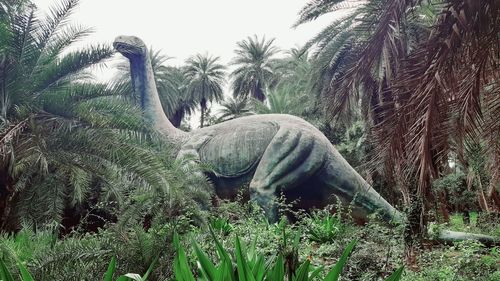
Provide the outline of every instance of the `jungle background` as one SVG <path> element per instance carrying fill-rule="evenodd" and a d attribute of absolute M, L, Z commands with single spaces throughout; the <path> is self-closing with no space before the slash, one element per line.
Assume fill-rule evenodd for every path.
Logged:
<path fill-rule="evenodd" d="M 116 275 L 148 272 L 150 280 L 191 280 L 188 271 L 202 280 L 214 280 L 203 269 L 203 251 L 211 260 L 225 263 L 220 250 L 223 246 L 240 267 L 241 241 L 248 264 L 270 271 L 281 257 L 288 280 L 296 280 L 302 264 L 311 263 L 306 278 L 320 281 L 339 260 L 350 241 L 358 241 L 342 271 L 342 280 L 383 280 L 404 264 L 401 280 L 500 280 L 500 254 L 497 247 L 469 240 L 445 246 L 434 242 L 431 234 L 444 228 L 500 236 L 500 103 L 499 66 L 500 2 L 492 0 L 377 0 L 355 1 L 326 0 L 306 1 L 297 16 L 296 27 L 325 15 L 351 9 L 329 24 L 303 46 L 287 50 L 280 49 L 272 39 L 253 34 L 237 43 L 231 65 L 222 64 L 219 57 L 206 53 L 194 54 L 180 66 L 169 65 L 169 54 L 151 48 L 150 55 L 164 111 L 174 125 L 187 131 L 195 127 L 189 117 L 197 116 L 200 128 L 251 114 L 283 113 L 302 117 L 322 131 L 345 158 L 382 196 L 408 216 L 406 225 L 389 227 L 374 217 L 364 226 L 357 225 L 349 218 L 349 210 L 336 206 L 311 212 L 294 212 L 292 201 L 280 200 L 281 221 L 270 224 L 256 205 L 245 200 L 244 187 L 238 200 L 227 201 L 216 197 L 211 181 L 196 171 L 210 172 L 210 166 L 188 167 L 168 153 L 169 148 L 156 133 L 143 124 L 137 96 L 133 94 L 127 60 L 111 65 L 119 70 L 107 83 L 96 79 L 93 69 L 100 67 L 115 54 L 109 42 L 73 49 L 73 45 L 93 31 L 72 21 L 70 15 L 78 6 L 78 0 L 56 0 L 48 14 L 43 14 L 29 0 L 1 0 L 0 9 L 0 270 L 11 273 L 13 280 L 28 280 L 27 273 L 37 280 L 101 280 L 112 264 Z M 230 97 L 223 92 L 226 85 L 231 90 Z M 293 211 L 295 222 L 285 219 Z M 262 275 L 258 280 L 274 280 Z"/>

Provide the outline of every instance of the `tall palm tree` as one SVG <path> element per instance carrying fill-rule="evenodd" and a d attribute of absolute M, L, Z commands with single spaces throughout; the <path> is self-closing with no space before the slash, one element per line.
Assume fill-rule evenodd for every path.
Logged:
<path fill-rule="evenodd" d="M 235 50 L 236 56 L 231 63 L 237 68 L 231 73 L 233 96 L 238 97 L 240 96 L 245 98 L 250 96 L 262 102 L 266 99 L 266 89 L 270 86 L 274 78 L 273 63 L 273 56 L 278 53 L 278 49 L 273 44 L 275 39 L 267 40 L 263 37 L 260 41 L 256 35 L 237 43 L 238 48 Z"/>
<path fill-rule="evenodd" d="M 408 216 L 413 233 L 422 231 L 427 207 L 423 198 L 429 198 L 431 182 L 446 170 L 448 156 L 452 151 L 461 156 L 468 147 L 484 146 L 484 156 L 493 168 L 500 165 L 499 155 L 500 123 L 497 118 L 500 111 L 499 79 L 498 70 L 500 46 L 497 41 L 500 30 L 500 2 L 492 0 L 469 1 L 462 0 L 427 1 L 409 0 L 369 0 L 351 15 L 333 23 L 312 40 L 319 50 L 317 58 L 321 58 L 319 82 L 327 102 L 330 115 L 337 117 L 349 112 L 361 99 L 375 139 L 378 145 L 375 161 L 398 179 L 407 203 L 414 205 Z M 302 12 L 299 23 L 314 19 L 320 15 L 338 9 L 340 1 L 323 0 L 310 2 Z M 497 189 L 490 186 L 498 186 L 500 176 L 496 167 L 491 172 L 489 193 L 496 208 L 500 208 Z"/>
<path fill-rule="evenodd" d="M 472 2 L 459 0 L 448 0 L 438 4 L 432 3 L 438 1 L 421 1 L 371 0 L 351 14 L 333 23 L 314 38 L 308 45 L 317 47 L 315 57 L 322 75 L 318 75 L 323 93 L 328 102 L 331 115 L 339 116 L 350 111 L 350 106 L 356 106 L 361 92 L 362 105 L 366 106 L 366 113 L 371 112 L 369 119 L 379 132 L 381 147 L 380 160 L 402 160 L 406 163 L 397 163 L 405 173 L 402 177 L 413 175 L 418 181 L 420 195 L 428 194 L 431 180 L 439 175 L 439 166 L 444 165 L 450 148 L 448 139 L 458 137 L 457 143 L 464 143 L 478 137 L 479 128 L 487 128 L 486 132 L 496 132 L 498 124 L 490 121 L 489 113 L 497 111 L 497 97 L 489 93 L 498 87 L 498 79 L 492 66 L 499 61 L 495 54 L 499 47 L 493 34 L 498 31 L 499 5 L 496 1 L 484 0 Z M 322 14 L 338 9 L 340 4 L 350 1 L 312 1 L 303 9 L 299 23 L 311 20 Z M 456 122 L 449 122 L 453 116 L 464 116 Z M 451 135 L 450 132 L 462 132 L 458 135 Z"/>
<path fill-rule="evenodd" d="M 68 47 L 89 33 L 90 29 L 68 23 L 68 17 L 79 1 L 68 0 L 52 7 L 50 15 L 44 18 L 38 18 L 35 6 L 21 1 L 9 10 L 1 9 L 7 14 L 5 24 L 8 35 L 0 40 L 2 64 L 0 71 L 0 229 L 13 228 L 16 221 L 13 217 L 20 217 L 36 224 L 47 222 L 61 223 L 64 207 L 81 203 L 96 189 L 101 191 L 104 196 L 118 202 L 123 200 L 123 192 L 132 186 L 146 185 L 163 190 L 166 182 L 166 172 L 162 161 L 152 152 L 143 146 L 145 135 L 138 110 L 125 101 L 116 89 L 107 85 L 86 82 L 92 77 L 85 69 L 110 57 L 115 52 L 108 46 L 88 47 L 80 50 L 68 51 Z"/>
<path fill-rule="evenodd" d="M 286 111 L 282 112 L 297 115 L 307 119 L 310 121 L 317 109 L 318 105 L 317 101 L 318 95 L 311 91 L 311 74 L 313 65 L 310 60 L 308 52 L 302 48 L 293 48 L 286 51 L 287 56 L 276 60 L 275 65 L 275 73 L 274 85 L 269 96 L 273 96 L 274 101 L 270 101 L 269 106 L 272 107 L 272 103 L 275 103 L 277 99 L 286 99 L 287 107 Z"/>
<path fill-rule="evenodd" d="M 214 101 L 218 102 L 223 100 L 223 86 L 225 82 L 225 71 L 226 67 L 219 63 L 220 59 L 219 57 L 214 57 L 207 54 L 204 55 L 198 54 L 186 60 L 185 74 L 187 85 L 187 91 L 199 104 L 201 110 L 200 127 L 204 127 L 204 120 L 208 102 L 212 102 Z"/>
<path fill-rule="evenodd" d="M 197 107 L 197 101 L 188 91 L 186 78 L 184 74 L 184 69 L 181 67 L 168 67 L 168 72 L 166 72 L 166 77 L 164 78 L 168 83 L 168 91 L 159 91 L 161 103 L 163 104 L 167 102 L 163 102 L 167 95 L 174 98 L 174 102 L 171 108 L 166 110 L 167 115 L 172 123 L 175 127 L 180 127 L 182 121 L 186 116 L 190 116 L 194 112 Z"/>

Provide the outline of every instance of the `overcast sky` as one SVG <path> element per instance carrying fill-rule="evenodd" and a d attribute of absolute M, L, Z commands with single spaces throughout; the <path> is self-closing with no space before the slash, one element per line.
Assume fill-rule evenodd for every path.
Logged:
<path fill-rule="evenodd" d="M 321 18 L 316 21 L 294 29 L 290 28 L 298 18 L 297 14 L 307 1 L 303 0 L 170 0 L 144 0 L 140 1 L 126 0 L 82 0 L 72 16 L 73 21 L 95 29 L 95 33 L 80 44 L 103 42 L 111 43 L 117 35 L 135 35 L 141 37 L 147 45 L 161 50 L 169 56 L 175 57 L 172 64 L 181 64 L 185 59 L 194 54 L 207 52 L 221 57 L 223 64 L 231 60 L 237 42 L 249 36 L 256 34 L 260 36 L 264 35 L 268 38 L 275 38 L 275 42 L 278 47 L 286 49 L 303 44 L 310 39 L 331 20 L 331 17 Z M 55 0 L 33 0 L 42 11 L 46 11 Z"/>
<path fill-rule="evenodd" d="M 275 38 L 275 45 L 282 49 L 289 49 L 296 46 L 300 46 L 309 40 L 332 20 L 336 15 L 328 15 L 317 20 L 294 29 L 291 27 L 298 18 L 298 13 L 307 1 L 303 0 L 144 0 L 140 1 L 128 0 L 82 0 L 70 19 L 74 22 L 95 29 L 95 33 L 81 42 L 77 43 L 77 47 L 93 43 L 111 43 L 117 35 L 134 35 L 143 39 L 147 46 L 152 46 L 156 50 L 161 49 L 163 54 L 173 57 L 168 63 L 172 65 L 181 65 L 189 56 L 207 52 L 213 55 L 220 56 L 222 63 L 227 64 L 233 58 L 236 43 L 254 34 L 268 38 Z M 43 11 L 48 11 L 49 6 L 53 6 L 54 0 L 32 0 Z M 102 79 L 107 79 L 112 75 L 114 62 L 106 64 L 112 69 L 105 70 L 97 76 Z"/>

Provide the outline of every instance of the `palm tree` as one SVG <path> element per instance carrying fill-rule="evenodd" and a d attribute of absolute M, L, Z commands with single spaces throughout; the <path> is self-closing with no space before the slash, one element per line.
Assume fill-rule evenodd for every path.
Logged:
<path fill-rule="evenodd" d="M 278 99 L 282 99 L 287 103 L 286 110 L 281 112 L 300 116 L 309 120 L 314 117 L 316 111 L 318 106 L 317 97 L 311 90 L 311 74 L 313 65 L 309 59 L 309 53 L 301 48 L 293 48 L 285 52 L 288 56 L 276 60 L 275 65 L 275 76 L 274 85 L 269 96 L 269 105 L 271 109 Z M 271 94 L 273 97 L 273 101 L 271 101 Z"/>
<path fill-rule="evenodd" d="M 248 100 L 246 99 L 236 98 L 229 98 L 229 99 L 222 103 L 221 106 L 224 107 L 220 110 L 221 116 L 219 117 L 219 121 L 225 121 L 233 119 L 244 116 L 247 116 L 253 114 L 248 107 Z"/>
<path fill-rule="evenodd" d="M 237 43 L 238 47 L 235 51 L 236 55 L 231 64 L 236 66 L 236 69 L 231 73 L 233 96 L 238 97 L 240 96 L 245 98 L 250 96 L 262 102 L 266 99 L 266 89 L 270 86 L 273 79 L 273 56 L 278 53 L 278 49 L 273 45 L 274 39 L 266 41 L 264 36 L 260 41 L 256 35 Z"/>
<path fill-rule="evenodd" d="M 357 106 L 358 93 L 363 93 L 361 104 L 367 107 L 366 112 L 372 112 L 370 118 L 378 132 L 382 149 L 380 155 L 385 160 L 405 159 L 406 163 L 393 163 L 402 166 L 399 170 L 418 178 L 420 195 L 428 194 L 431 180 L 439 175 L 439 167 L 445 163 L 450 147 L 447 143 L 450 138 L 456 138 L 449 132 L 461 132 L 457 143 L 464 143 L 478 138 L 478 129 L 487 128 L 486 132 L 495 132 L 498 124 L 490 121 L 489 114 L 496 110 L 497 100 L 490 92 L 498 87 L 492 66 L 499 60 L 494 54 L 499 48 L 493 35 L 498 29 L 498 3 L 488 0 L 478 1 L 473 5 L 467 1 L 450 0 L 438 6 L 430 1 L 391 1 L 372 0 L 351 14 L 335 22 L 312 40 L 308 46 L 316 46 L 317 51 L 315 55 L 323 75 L 318 75 L 323 93 L 329 104 L 327 109 L 334 117 L 350 112 L 350 106 Z M 323 13 L 338 9 L 341 1 L 325 1 L 311 1 L 303 11 L 299 23 L 312 19 Z M 450 117 L 464 116 L 456 122 L 450 122 Z M 455 16 L 464 12 L 465 20 Z M 472 14 L 479 15 L 475 19 Z"/>
<path fill-rule="evenodd" d="M 374 162 L 383 167 L 399 181 L 407 204 L 412 203 L 409 219 L 415 233 L 423 231 L 424 214 L 428 206 L 423 203 L 423 198 L 429 198 L 432 180 L 437 179 L 446 169 L 448 156 L 452 151 L 457 155 L 464 155 L 468 147 L 484 147 L 484 156 L 493 168 L 490 173 L 490 193 L 493 203 L 499 209 L 498 191 L 491 186 L 497 186 L 500 179 L 497 168 L 500 164 L 499 155 L 500 123 L 498 119 L 500 104 L 498 69 L 500 47 L 497 36 L 500 31 L 500 2 L 492 0 L 468 1 L 462 0 L 428 1 L 370 0 L 356 11 L 331 25 L 312 40 L 319 50 L 317 57 L 320 61 L 318 80 L 331 116 L 339 117 L 349 112 L 360 100 L 378 147 Z M 339 8 L 340 1 L 310 1 L 302 12 L 299 24 Z"/>
<path fill-rule="evenodd" d="M 80 50 L 68 51 L 72 43 L 89 34 L 91 30 L 77 25 L 68 24 L 68 16 L 79 2 L 74 0 L 66 0 L 51 9 L 51 14 L 45 18 L 38 18 L 35 6 L 20 2 L 8 10 L 0 8 L 6 14 L 4 22 L 8 36 L 0 41 L 1 61 L 0 74 L 0 229 L 16 228 L 14 216 L 32 222 L 35 227 L 42 223 L 61 223 L 63 211 L 69 205 L 80 204 L 97 191 L 107 198 L 119 202 L 123 201 L 123 192 L 133 187 L 146 185 L 158 189 L 165 189 L 166 173 L 162 160 L 144 146 L 145 135 L 139 111 L 124 100 L 116 88 L 103 84 L 94 84 L 87 82 L 91 76 L 85 69 L 110 57 L 115 52 L 108 46 L 88 47 Z"/>
<path fill-rule="evenodd" d="M 169 82 L 168 83 L 167 91 L 159 90 L 160 99 L 162 104 L 166 104 L 165 100 L 167 95 L 174 98 L 174 102 L 170 109 L 165 110 L 168 115 L 169 119 L 172 123 L 177 128 L 181 126 L 181 122 L 186 116 L 190 116 L 195 110 L 197 106 L 197 102 L 191 94 L 187 91 L 187 83 L 183 68 L 175 67 L 168 67 L 168 70 L 164 79 Z"/>
<path fill-rule="evenodd" d="M 215 101 L 218 102 L 223 100 L 223 86 L 225 82 L 225 66 L 219 63 L 220 58 L 210 56 L 207 54 L 203 55 L 199 54 L 188 58 L 186 61 L 185 75 L 187 84 L 187 91 L 191 97 L 198 102 L 201 110 L 200 127 L 204 127 L 204 120 L 207 107 L 207 103 Z"/>

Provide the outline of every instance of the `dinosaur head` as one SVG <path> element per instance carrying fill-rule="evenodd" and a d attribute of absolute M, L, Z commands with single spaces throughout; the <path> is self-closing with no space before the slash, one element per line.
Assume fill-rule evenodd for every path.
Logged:
<path fill-rule="evenodd" d="M 121 35 L 123 36 L 119 36 L 114 40 L 113 45 L 116 50 L 126 57 L 130 59 L 141 56 L 145 55 L 147 52 L 146 46 L 143 41 L 139 38 L 134 36 L 125 36 Z"/>

